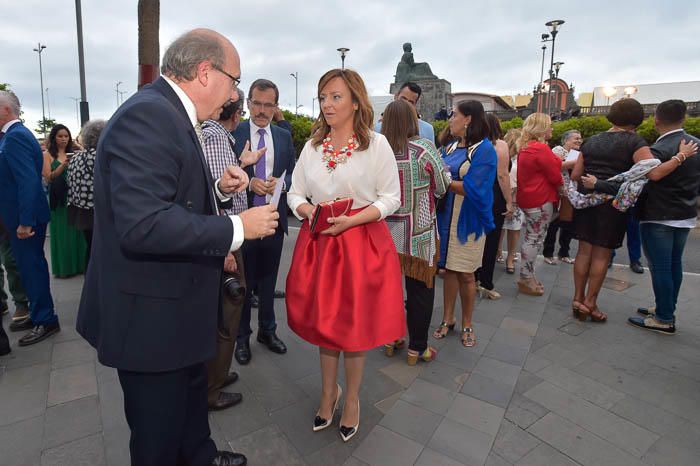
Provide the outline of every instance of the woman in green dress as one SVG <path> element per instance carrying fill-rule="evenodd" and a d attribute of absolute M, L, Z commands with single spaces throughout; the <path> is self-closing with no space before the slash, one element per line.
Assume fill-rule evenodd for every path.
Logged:
<path fill-rule="evenodd" d="M 52 274 L 58 278 L 65 278 L 84 273 L 86 266 L 86 244 L 83 234 L 68 223 L 66 201 L 68 188 L 66 180 L 68 164 L 74 148 L 70 132 L 66 126 L 57 123 L 52 129 L 49 136 L 48 149 L 44 154 L 43 176 L 49 186 L 49 195 L 51 211 L 50 232 L 50 246 Z"/>

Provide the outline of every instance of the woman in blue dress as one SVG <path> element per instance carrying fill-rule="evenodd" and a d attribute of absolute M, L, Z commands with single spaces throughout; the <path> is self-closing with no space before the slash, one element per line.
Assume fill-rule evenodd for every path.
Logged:
<path fill-rule="evenodd" d="M 488 139 L 489 129 L 482 104 L 477 101 L 463 101 L 456 104 L 449 120 L 449 128 L 441 135 L 442 155 L 452 174 L 452 182 L 444 203 L 438 213 L 438 229 L 440 241 L 440 260 L 438 266 L 446 270 L 444 278 L 444 315 L 441 323 L 432 336 L 438 339 L 444 338 L 456 326 L 455 305 L 458 291 L 460 296 L 462 309 L 461 330 L 462 345 L 469 348 L 477 343 L 472 324 L 472 318 L 476 294 L 475 272 L 481 265 L 486 234 L 494 228 L 492 209 L 493 203 L 493 184 L 496 176 L 497 156 L 494 147 Z"/>

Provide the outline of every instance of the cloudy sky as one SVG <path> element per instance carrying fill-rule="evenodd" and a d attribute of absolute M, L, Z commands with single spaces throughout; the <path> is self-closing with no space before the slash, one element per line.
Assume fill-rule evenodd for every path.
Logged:
<path fill-rule="evenodd" d="M 539 80 L 541 57 L 539 36 L 547 30 L 543 23 L 553 18 L 566 20 L 556 41 L 555 60 L 566 62 L 559 76 L 575 85 L 578 94 L 599 85 L 700 80 L 697 28 L 700 21 L 700 2 L 693 0 L 664 0 L 510 1 L 492 0 L 488 2 L 409 0 L 394 1 L 278 0 L 237 1 L 215 0 L 199 1 L 161 0 L 160 42 L 162 51 L 178 34 L 195 27 L 210 27 L 227 35 L 238 48 L 242 61 L 242 87 L 246 90 L 252 80 L 263 76 L 276 82 L 281 90 L 280 104 L 293 110 L 295 95 L 294 80 L 289 73 L 299 72 L 299 100 L 301 111 L 310 113 L 317 80 L 323 72 L 340 64 L 337 47 L 351 48 L 345 65 L 361 72 L 372 95 L 386 94 L 402 53 L 402 42 L 411 41 L 416 62 L 430 62 L 433 73 L 451 82 L 453 90 L 505 94 L 527 93 Z M 0 38 L 0 82 L 9 82 L 22 101 L 27 122 L 34 128 L 41 115 L 38 57 L 33 50 L 39 41 L 47 46 L 43 53 L 44 88 L 49 88 L 46 114 L 72 128 L 77 128 L 75 105 L 71 98 L 80 96 L 79 85 L 74 0 L 2 0 L 2 27 Z M 137 82 L 137 1 L 82 0 L 88 99 L 92 117 L 108 118 L 117 107 L 116 82 L 127 96 L 135 91 Z"/>

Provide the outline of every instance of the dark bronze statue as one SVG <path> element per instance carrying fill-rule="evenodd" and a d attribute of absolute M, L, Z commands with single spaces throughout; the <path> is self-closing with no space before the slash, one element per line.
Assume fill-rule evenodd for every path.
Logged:
<path fill-rule="evenodd" d="M 395 78 L 395 83 L 404 83 L 408 81 L 415 81 L 433 79 L 438 79 L 436 75 L 433 74 L 428 63 L 424 62 L 420 63 L 415 63 L 413 56 L 411 43 L 404 43 L 403 46 L 404 53 L 397 67 Z"/>

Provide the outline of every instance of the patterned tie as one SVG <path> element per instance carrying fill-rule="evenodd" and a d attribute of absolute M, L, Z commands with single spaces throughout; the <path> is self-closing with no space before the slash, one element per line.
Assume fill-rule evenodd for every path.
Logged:
<path fill-rule="evenodd" d="M 266 166 L 265 155 L 264 152 L 258 161 L 255 166 L 255 177 L 266 181 Z M 266 196 L 262 196 L 255 194 L 253 198 L 253 206 L 261 206 L 266 204 Z M 266 130 L 261 128 L 257 131 L 260 136 L 259 142 L 257 148 L 259 150 L 265 147 L 265 138 Z"/>
<path fill-rule="evenodd" d="M 194 127 L 195 131 L 201 146 L 203 147 L 204 146 L 203 142 L 202 127 L 201 123 L 198 122 Z"/>

